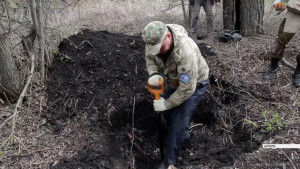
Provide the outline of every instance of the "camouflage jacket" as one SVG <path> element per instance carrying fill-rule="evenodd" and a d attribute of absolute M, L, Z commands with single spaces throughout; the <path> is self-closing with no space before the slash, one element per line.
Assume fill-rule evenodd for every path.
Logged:
<path fill-rule="evenodd" d="M 209 74 L 209 70 L 208 66 L 195 42 L 189 37 L 186 31 L 182 26 L 174 24 L 166 24 L 166 25 L 172 33 L 173 37 L 174 46 L 165 64 L 162 59 L 154 55 L 149 55 L 146 49 L 145 53 L 146 67 L 148 72 L 150 76 L 156 73 L 159 73 L 165 76 L 165 80 L 168 87 L 176 89 L 176 90 L 165 102 L 165 106 L 170 109 L 181 104 L 192 95 L 195 91 L 197 83 L 202 81 L 208 79 Z"/>

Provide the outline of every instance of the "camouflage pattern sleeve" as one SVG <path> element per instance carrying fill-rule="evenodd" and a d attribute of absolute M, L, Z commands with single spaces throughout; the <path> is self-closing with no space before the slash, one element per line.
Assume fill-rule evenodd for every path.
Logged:
<path fill-rule="evenodd" d="M 181 58 L 177 65 L 177 70 L 178 74 L 177 77 L 179 80 L 179 85 L 175 92 L 165 101 L 165 106 L 169 109 L 170 109 L 177 106 L 181 104 L 191 96 L 195 91 L 197 82 L 198 74 L 198 66 L 197 53 L 193 47 L 192 40 L 187 39 L 186 41 L 177 53 Z"/>
<path fill-rule="evenodd" d="M 158 67 L 155 60 L 155 56 L 147 55 L 147 52 L 145 57 L 146 63 L 146 68 L 149 75 L 150 76 L 155 73 L 159 73 L 158 68 Z"/>

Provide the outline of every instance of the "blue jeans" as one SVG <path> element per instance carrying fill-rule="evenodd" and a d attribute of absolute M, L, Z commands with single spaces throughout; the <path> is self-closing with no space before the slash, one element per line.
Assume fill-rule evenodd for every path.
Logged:
<path fill-rule="evenodd" d="M 190 138 L 189 131 L 188 131 L 190 119 L 198 105 L 202 99 L 205 92 L 207 88 L 208 82 L 209 84 L 209 79 L 206 80 L 201 82 L 201 85 L 198 87 L 196 89 L 192 96 L 185 101 L 185 102 L 178 106 L 164 112 L 163 111 L 164 117 L 169 128 L 169 129 L 166 140 L 165 149 L 164 159 L 163 163 L 167 166 L 175 164 L 177 159 L 179 155 L 183 144 L 186 140 Z M 171 89 L 164 92 L 163 96 L 165 99 L 169 98 L 175 91 L 175 89 Z"/>

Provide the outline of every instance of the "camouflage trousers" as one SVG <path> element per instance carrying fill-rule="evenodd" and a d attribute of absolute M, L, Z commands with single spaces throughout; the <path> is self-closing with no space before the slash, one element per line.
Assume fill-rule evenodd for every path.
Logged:
<path fill-rule="evenodd" d="M 195 0 L 194 4 L 192 5 L 190 5 L 191 11 L 191 33 L 194 34 L 198 34 L 199 32 L 198 20 L 200 23 L 200 18 L 199 16 L 201 7 L 203 7 L 204 10 L 206 14 L 207 30 L 207 32 L 208 34 L 212 32 L 213 30 L 213 14 L 212 5 L 213 7 L 211 0 Z"/>

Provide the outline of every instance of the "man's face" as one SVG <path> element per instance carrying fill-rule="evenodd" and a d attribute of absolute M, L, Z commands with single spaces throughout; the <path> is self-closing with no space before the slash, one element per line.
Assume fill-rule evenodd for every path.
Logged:
<path fill-rule="evenodd" d="M 162 43 L 161 49 L 160 50 L 158 54 L 156 55 L 160 56 L 158 55 L 163 55 L 169 53 L 169 52 L 172 48 L 173 43 L 172 36 L 172 35 L 169 31 Z"/>

